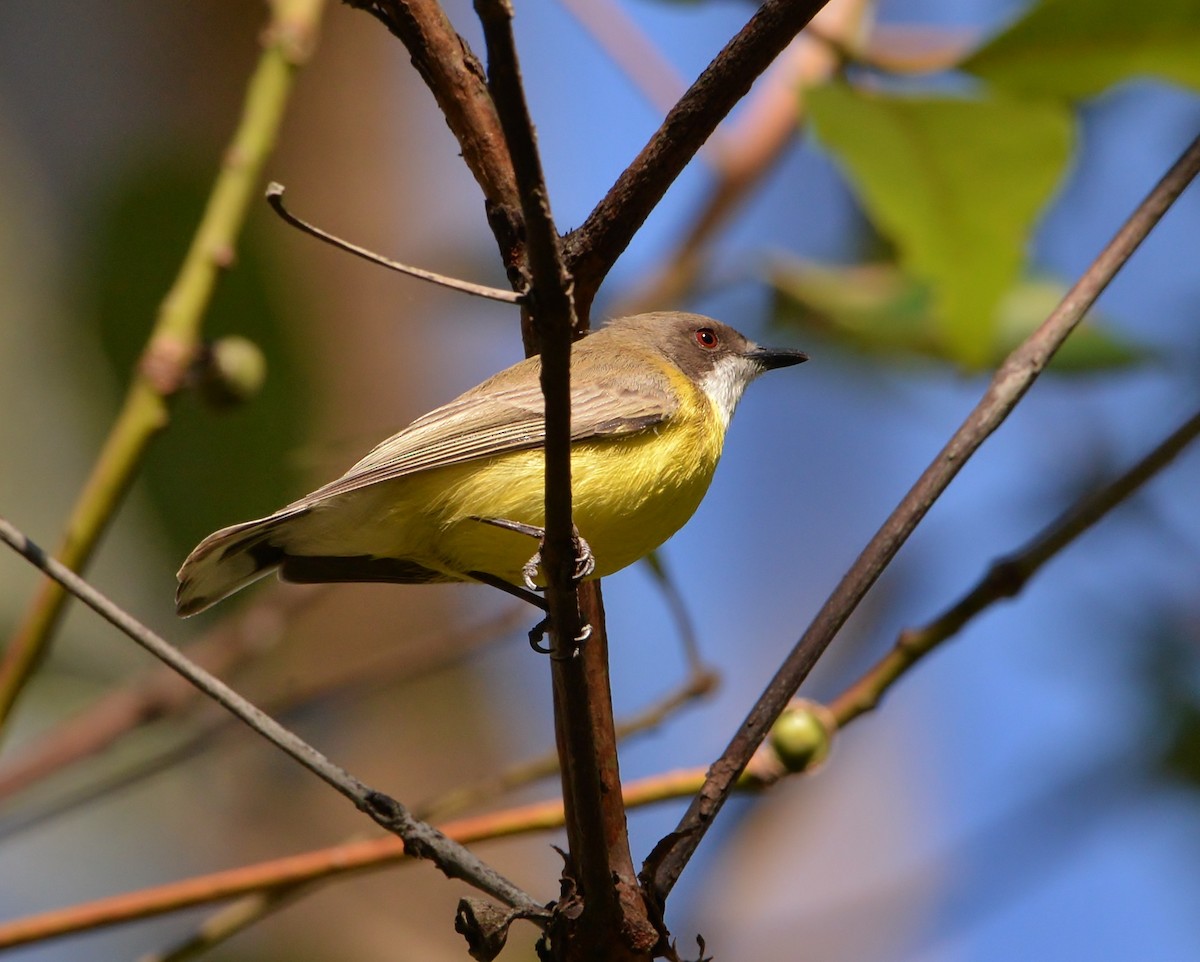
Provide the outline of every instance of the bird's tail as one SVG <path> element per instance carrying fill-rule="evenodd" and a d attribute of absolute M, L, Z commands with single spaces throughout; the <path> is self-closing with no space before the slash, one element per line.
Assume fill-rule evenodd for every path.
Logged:
<path fill-rule="evenodd" d="M 281 513 L 267 518 L 243 523 L 222 529 L 208 536 L 190 553 L 177 574 L 176 611 L 184 618 L 197 613 L 280 567 L 286 556 L 284 549 L 273 537 L 282 525 L 296 516 L 291 513 Z"/>

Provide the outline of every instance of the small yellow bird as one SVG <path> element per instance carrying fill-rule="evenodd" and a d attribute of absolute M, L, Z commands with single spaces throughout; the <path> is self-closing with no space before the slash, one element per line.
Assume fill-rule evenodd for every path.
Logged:
<path fill-rule="evenodd" d="M 530 538 L 514 529 L 539 529 L 544 523 L 544 400 L 539 380 L 540 360 L 535 356 L 511 366 L 382 442 L 343 476 L 268 517 L 224 528 L 207 537 L 191 552 L 178 573 L 177 612 L 192 616 L 273 570 L 287 581 L 426 583 L 476 580 L 515 588 L 529 579 Z M 571 460 L 574 521 L 595 559 L 587 578 L 604 577 L 636 561 L 663 543 L 691 517 L 706 492 L 722 450 L 725 431 L 745 387 L 762 372 L 807 360 L 800 350 L 762 348 L 721 322 L 695 314 L 664 312 L 621 318 L 573 344 L 571 362 Z"/>

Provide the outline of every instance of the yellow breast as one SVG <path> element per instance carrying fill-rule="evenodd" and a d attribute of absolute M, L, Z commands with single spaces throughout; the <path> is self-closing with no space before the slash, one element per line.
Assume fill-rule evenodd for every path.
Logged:
<path fill-rule="evenodd" d="M 671 379 L 683 402 L 674 416 L 645 432 L 606 439 L 576 442 L 572 449 L 573 514 L 578 532 L 589 542 L 597 562 L 592 578 L 606 576 L 643 557 L 670 537 L 691 517 L 706 492 L 721 453 L 725 427 L 709 399 L 679 373 Z M 471 520 L 473 515 L 500 518 L 540 527 L 544 524 L 544 458 L 542 450 L 530 450 L 428 472 L 400 480 L 387 495 L 386 519 L 377 519 L 372 553 L 413 559 L 458 581 L 469 571 L 484 571 L 519 585 L 522 567 L 538 547 L 530 537 Z"/>

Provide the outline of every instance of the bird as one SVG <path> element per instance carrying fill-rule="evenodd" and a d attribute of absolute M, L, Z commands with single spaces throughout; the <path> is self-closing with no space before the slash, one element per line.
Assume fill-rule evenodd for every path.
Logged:
<path fill-rule="evenodd" d="M 289 582 L 489 583 L 530 599 L 520 586 L 541 587 L 527 534 L 539 534 L 544 523 L 544 398 L 540 384 L 540 357 L 533 356 L 505 369 L 381 442 L 342 476 L 268 516 L 222 528 L 201 541 L 178 569 L 177 614 L 194 615 L 273 571 Z M 727 427 L 746 386 L 762 373 L 808 360 L 803 351 L 760 347 L 727 324 L 698 314 L 656 311 L 617 319 L 573 343 L 570 364 L 570 422 L 573 519 L 587 550 L 577 574 L 587 579 L 608 576 L 655 550 L 690 518 L 706 494 L 721 454 Z"/>

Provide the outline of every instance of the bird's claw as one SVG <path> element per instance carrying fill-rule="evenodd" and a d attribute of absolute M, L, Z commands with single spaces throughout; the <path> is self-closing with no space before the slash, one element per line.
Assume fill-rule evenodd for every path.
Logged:
<path fill-rule="evenodd" d="M 575 554 L 572 578 L 577 582 L 584 580 L 594 572 L 596 567 L 595 557 L 587 541 L 579 533 L 573 525 L 572 532 Z M 473 516 L 470 519 L 536 538 L 540 545 L 545 543 L 545 528 L 500 518 Z M 522 567 L 522 578 L 525 585 L 530 591 L 540 591 L 545 590 L 537 585 L 536 579 L 542 560 L 540 547 Z"/>
<path fill-rule="evenodd" d="M 529 644 L 534 651 L 556 658 L 565 659 L 577 657 L 580 652 L 580 646 L 589 639 L 594 630 L 590 624 L 583 624 L 578 635 L 572 639 L 574 645 L 568 654 L 556 655 L 551 647 L 542 644 L 542 640 L 547 634 L 550 622 L 550 618 L 544 618 L 528 632 Z M 596 565 L 594 553 L 587 542 L 573 525 L 573 539 L 575 554 L 572 578 L 577 582 L 587 578 L 595 571 Z M 473 516 L 470 519 L 539 539 L 539 545 L 544 544 L 545 534 L 544 528 L 500 518 Z M 545 591 L 535 581 L 541 565 L 541 546 L 521 568 L 522 579 L 529 592 Z M 494 576 L 490 577 L 478 572 L 471 572 L 472 576 L 482 581 L 495 584 Z"/>
<path fill-rule="evenodd" d="M 540 550 L 522 566 L 522 574 L 524 583 L 529 590 L 534 591 L 542 591 L 543 589 L 537 585 L 535 580 L 540 564 Z"/>
<path fill-rule="evenodd" d="M 556 654 L 551 646 L 542 644 L 541 640 L 547 633 L 550 622 L 549 618 L 543 619 L 528 632 L 530 647 L 536 652 L 550 656 L 557 660 L 568 660 L 577 657 L 580 653 L 582 644 L 590 638 L 594 629 L 590 623 L 583 624 L 579 633 L 573 640 L 574 644 L 573 648 L 567 654 Z"/>

